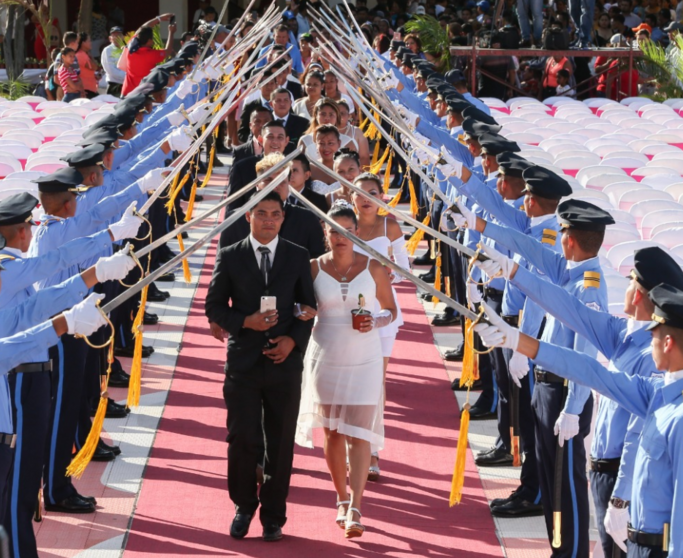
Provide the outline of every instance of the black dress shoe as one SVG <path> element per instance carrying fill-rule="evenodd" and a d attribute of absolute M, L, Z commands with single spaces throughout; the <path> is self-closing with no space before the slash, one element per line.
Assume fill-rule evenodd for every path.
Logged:
<path fill-rule="evenodd" d="M 521 486 L 511 492 L 509 497 L 503 498 L 497 498 L 492 500 L 489 504 L 490 508 L 501 506 L 509 502 L 518 496 L 522 488 Z"/>
<path fill-rule="evenodd" d="M 101 462 L 106 462 L 113 461 L 117 456 L 111 451 L 103 449 L 98 446 L 93 454 L 92 461 Z"/>
<path fill-rule="evenodd" d="M 464 352 L 464 345 L 462 344 L 454 350 L 445 351 L 443 355 L 443 359 L 450 362 L 458 362 L 463 360 Z"/>
<path fill-rule="evenodd" d="M 432 301 L 430 300 L 434 297 L 433 296 L 431 293 L 427 292 L 422 292 L 418 294 L 419 298 L 425 301 Z"/>
<path fill-rule="evenodd" d="M 216 147 L 216 153 L 219 154 L 227 155 L 232 153 L 233 152 L 232 148 L 228 147 L 221 143 L 218 143 Z"/>
<path fill-rule="evenodd" d="M 235 516 L 232 522 L 230 530 L 230 536 L 237 539 L 241 539 L 245 537 L 248 533 L 253 514 L 247 514 L 238 512 Z"/>
<path fill-rule="evenodd" d="M 470 410 L 470 420 L 486 420 L 493 419 L 497 417 L 496 413 L 492 412 L 488 409 L 482 408 L 483 407 L 472 406 Z"/>
<path fill-rule="evenodd" d="M 79 494 L 80 497 L 85 500 L 90 502 L 94 505 L 97 505 L 97 502 L 95 497 L 91 496 L 84 496 Z"/>
<path fill-rule="evenodd" d="M 280 526 L 274 523 L 263 524 L 263 540 L 267 542 L 275 542 L 281 540 L 283 535 L 282 531 Z"/>
<path fill-rule="evenodd" d="M 134 355 L 134 346 L 130 345 L 126 347 L 115 347 L 114 352 L 116 356 L 132 358 Z M 148 358 L 154 351 L 153 347 L 149 346 L 142 346 L 142 358 Z"/>
<path fill-rule="evenodd" d="M 422 266 L 427 265 L 431 265 L 433 264 L 435 260 L 433 260 L 430 256 L 430 252 L 428 251 L 413 260 L 413 265 Z"/>
<path fill-rule="evenodd" d="M 84 498 L 77 494 L 60 501 L 55 504 L 52 504 L 47 501 L 45 503 L 45 509 L 49 511 L 78 514 L 91 513 L 95 513 L 95 505 L 92 501 L 84 499 Z"/>
<path fill-rule="evenodd" d="M 542 504 L 529 501 L 516 496 L 511 499 L 502 505 L 491 507 L 491 515 L 498 517 L 522 517 L 539 516 L 543 515 L 543 508 Z"/>
<path fill-rule="evenodd" d="M 129 414 L 130 410 L 124 405 L 119 405 L 113 400 L 109 398 L 107 403 L 107 407 L 106 411 L 105 418 L 124 418 Z"/>
<path fill-rule="evenodd" d="M 434 317 L 431 323 L 432 326 L 440 327 L 460 324 L 460 319 L 458 315 L 450 312 L 445 312 Z"/>
<path fill-rule="evenodd" d="M 153 302 L 162 302 L 170 298 L 170 292 L 159 290 L 155 285 L 153 281 L 150 285 L 150 288 L 148 292 L 147 300 Z"/>
<path fill-rule="evenodd" d="M 187 231 L 183 231 L 181 234 L 181 238 L 183 239 L 187 239 L 188 238 L 188 234 Z"/>
<path fill-rule="evenodd" d="M 203 201 L 204 199 L 205 198 L 201 195 L 197 194 L 195 196 L 195 202 L 198 203 Z"/>
<path fill-rule="evenodd" d="M 420 275 L 419 278 L 423 281 L 427 283 L 434 283 L 435 279 L 435 273 L 430 271 L 430 272 Z"/>
<path fill-rule="evenodd" d="M 159 320 L 159 318 L 157 314 L 153 313 L 149 313 L 145 311 L 143 317 L 143 324 L 146 325 L 154 325 L 158 324 Z"/>
<path fill-rule="evenodd" d="M 121 454 L 121 450 L 119 446 L 116 446 L 110 445 L 106 443 L 100 439 L 98 443 L 98 447 L 100 447 L 105 450 L 110 451 L 116 455 L 117 456 Z"/>
<path fill-rule="evenodd" d="M 128 387 L 130 380 L 130 375 L 126 373 L 122 370 L 111 371 L 108 384 L 111 387 Z"/>
<path fill-rule="evenodd" d="M 467 391 L 468 388 L 466 386 L 460 387 L 460 380 L 461 379 L 457 378 L 451 382 L 451 390 L 456 391 Z M 475 380 L 472 385 L 470 389 L 474 391 L 481 390 L 482 388 L 482 384 L 481 380 Z"/>
<path fill-rule="evenodd" d="M 479 466 L 507 466 L 512 465 L 513 461 L 512 455 L 503 449 L 493 448 L 490 451 L 481 453 L 475 458 L 475 464 Z"/>
<path fill-rule="evenodd" d="M 159 255 L 159 261 L 162 263 L 166 263 L 170 261 L 176 254 L 170 250 L 167 251 Z"/>
<path fill-rule="evenodd" d="M 156 281 L 165 282 L 175 282 L 176 280 L 175 274 L 171 272 L 162 275 L 156 278 Z"/>
<path fill-rule="evenodd" d="M 225 166 L 223 162 L 217 157 L 214 157 L 214 159 L 213 166 L 217 168 L 223 167 Z"/>

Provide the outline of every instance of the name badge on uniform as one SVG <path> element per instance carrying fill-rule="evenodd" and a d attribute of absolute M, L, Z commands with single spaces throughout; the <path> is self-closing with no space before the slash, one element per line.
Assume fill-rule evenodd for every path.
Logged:
<path fill-rule="evenodd" d="M 586 271 L 584 274 L 583 288 L 600 288 L 600 280 L 601 274 L 598 272 Z"/>
<path fill-rule="evenodd" d="M 553 229 L 543 229 L 541 242 L 548 245 L 555 246 L 557 238 L 558 232 Z"/>

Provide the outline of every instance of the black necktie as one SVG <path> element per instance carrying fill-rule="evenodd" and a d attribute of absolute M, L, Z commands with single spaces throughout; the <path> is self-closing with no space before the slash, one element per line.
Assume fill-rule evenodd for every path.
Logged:
<path fill-rule="evenodd" d="M 275 123 L 282 126 L 283 127 L 285 127 L 285 121 L 282 119 L 277 119 L 276 118 Z"/>
<path fill-rule="evenodd" d="M 268 275 L 270 271 L 271 267 L 269 257 L 269 255 L 271 252 L 269 248 L 265 246 L 259 246 L 258 249 L 261 254 L 260 270 L 267 286 L 268 282 Z"/>

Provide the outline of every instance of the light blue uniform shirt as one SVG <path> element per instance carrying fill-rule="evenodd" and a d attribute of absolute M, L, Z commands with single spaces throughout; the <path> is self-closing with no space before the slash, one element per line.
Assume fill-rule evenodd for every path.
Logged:
<path fill-rule="evenodd" d="M 560 254 L 545 247 L 542 243 L 519 232 L 489 223 L 486 228 L 485 234 L 522 256 L 547 276 L 548 280 L 562 287 L 569 293 L 596 310 L 606 311 L 608 307 L 606 283 L 601 280 L 598 287 L 593 287 L 591 283 L 585 287 L 585 273 L 590 272 L 602 274 L 598 257 L 594 257 L 581 262 L 569 262 Z M 541 339 L 553 344 L 574 349 L 593 357 L 597 356 L 597 349 L 584 338 L 578 335 L 552 315 L 546 317 L 546 323 Z M 568 396 L 563 410 L 569 414 L 579 415 L 591 394 L 589 388 L 569 382 Z M 549 372 L 555 372 L 550 367 Z"/>
<path fill-rule="evenodd" d="M 6 338 L 0 338 L 0 374 L 5 375 L 12 369 L 21 364 L 30 361 L 31 355 L 39 351 L 47 350 L 50 347 L 57 344 L 59 339 L 50 320 L 39 325 Z"/>
<path fill-rule="evenodd" d="M 490 108 L 483 102 L 468 92 L 462 94 L 465 99 L 476 107 L 483 112 L 489 115 L 491 114 Z"/>
<path fill-rule="evenodd" d="M 668 555 L 672 558 L 681 556 L 683 549 L 683 488 L 680 481 L 683 477 L 683 378 L 667 386 L 661 377 L 646 378 L 641 376 L 609 371 L 592 358 L 561 347 L 541 343 L 535 362 L 542 367 L 552 369 L 554 373 L 594 389 L 612 399 L 632 413 L 644 419 L 644 424 L 636 457 L 633 492 L 630 507 L 630 523 L 635 530 L 662 535 L 664 523 L 671 525 Z"/>

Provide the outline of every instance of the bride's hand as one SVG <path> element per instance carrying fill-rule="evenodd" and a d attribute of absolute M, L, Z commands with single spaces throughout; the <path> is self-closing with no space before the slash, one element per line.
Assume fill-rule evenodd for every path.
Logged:
<path fill-rule="evenodd" d="M 359 330 L 361 333 L 365 333 L 371 331 L 374 327 L 374 319 L 372 315 L 369 315 L 365 317 L 361 321 L 358 332 Z"/>
<path fill-rule="evenodd" d="M 317 310 L 316 309 L 304 304 L 300 304 L 299 307 L 300 313 L 296 316 L 298 320 L 304 321 L 308 321 L 315 318 L 317 314 Z"/>

